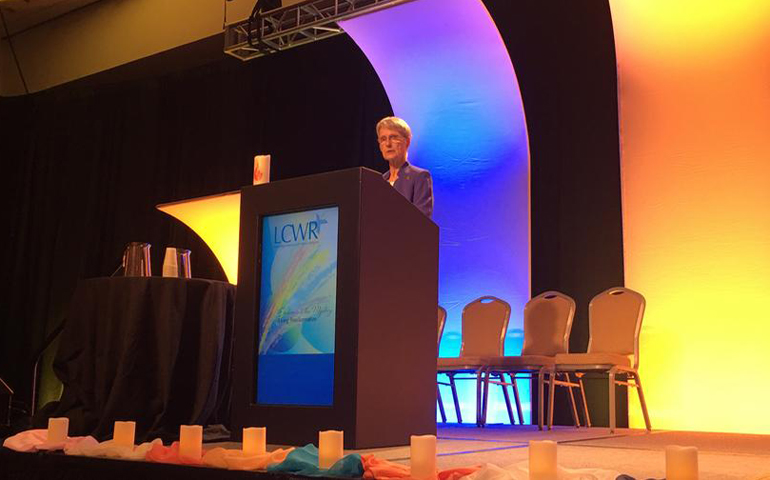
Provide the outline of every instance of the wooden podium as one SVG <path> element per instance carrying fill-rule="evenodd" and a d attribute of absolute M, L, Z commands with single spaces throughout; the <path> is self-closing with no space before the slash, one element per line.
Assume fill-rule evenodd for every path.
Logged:
<path fill-rule="evenodd" d="M 242 188 L 241 192 L 239 274 L 236 304 L 232 412 L 233 437 L 240 440 L 243 427 L 266 426 L 268 443 L 294 445 L 317 443 L 319 430 L 344 430 L 345 448 L 367 448 L 408 444 L 411 434 L 435 434 L 438 276 L 438 227 L 382 179 L 379 173 L 363 168 L 356 168 Z M 261 256 L 264 218 L 296 212 L 306 212 L 337 206 L 338 220 L 335 321 L 334 325 L 333 390 L 331 405 L 295 405 L 259 403 L 258 376 L 260 325 Z M 286 372 L 297 385 L 305 380 L 302 372 Z"/>

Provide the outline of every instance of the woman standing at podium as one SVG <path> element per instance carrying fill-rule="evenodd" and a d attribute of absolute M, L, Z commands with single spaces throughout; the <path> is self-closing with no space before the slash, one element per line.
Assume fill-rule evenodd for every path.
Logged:
<path fill-rule="evenodd" d="M 379 147 L 383 157 L 389 164 L 389 170 L 383 174 L 383 179 L 387 181 L 399 192 L 427 216 L 431 218 L 433 210 L 433 204 L 432 179 L 429 171 L 412 165 L 408 161 L 408 149 L 411 142 L 412 134 L 409 126 L 403 119 L 396 117 L 386 117 L 378 122 L 376 129 Z"/>

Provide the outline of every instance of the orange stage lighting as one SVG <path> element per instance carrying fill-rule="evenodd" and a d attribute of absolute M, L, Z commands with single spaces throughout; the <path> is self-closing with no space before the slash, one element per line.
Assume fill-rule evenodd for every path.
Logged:
<path fill-rule="evenodd" d="M 770 333 L 770 113 L 770 3 L 765 0 L 734 0 L 714 3 L 691 0 L 610 0 L 618 61 L 625 269 L 626 285 L 646 295 L 647 307 L 641 341 L 641 374 L 654 428 L 665 429 L 754 433 L 770 433 L 770 421 L 765 400 L 770 397 L 770 355 L 766 352 Z M 644 426 L 635 397 L 630 395 L 634 403 L 629 410 L 632 427 Z"/>
<path fill-rule="evenodd" d="M 183 222 L 202 238 L 212 251 L 223 268 L 230 283 L 237 284 L 240 211 L 240 191 L 158 205 L 157 208 Z"/>

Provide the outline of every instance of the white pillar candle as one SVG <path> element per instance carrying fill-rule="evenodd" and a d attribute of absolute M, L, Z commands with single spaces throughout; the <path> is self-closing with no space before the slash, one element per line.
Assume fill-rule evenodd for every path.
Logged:
<path fill-rule="evenodd" d="M 202 426 L 196 425 L 192 426 L 182 425 L 180 429 L 179 456 L 184 458 L 197 460 L 201 458 L 202 454 Z"/>
<path fill-rule="evenodd" d="M 133 447 L 135 442 L 135 422 L 131 421 L 116 421 L 114 424 L 113 443 L 118 446 Z"/>
<path fill-rule="evenodd" d="M 271 155 L 256 155 L 254 158 L 253 184 L 258 185 L 268 183 L 270 180 L 270 167 Z"/>
<path fill-rule="evenodd" d="M 47 443 L 54 444 L 62 443 L 67 440 L 68 436 L 69 419 L 65 417 L 59 418 L 49 418 L 47 434 Z"/>
<path fill-rule="evenodd" d="M 243 451 L 244 455 L 249 456 L 261 455 L 266 453 L 266 427 L 251 427 L 243 429 Z"/>
<path fill-rule="evenodd" d="M 698 467 L 698 455 L 696 447 L 685 447 L 672 445 L 666 447 L 666 476 L 667 480 L 697 480 L 699 476 Z"/>
<path fill-rule="evenodd" d="M 530 480 L 557 480 L 557 444 L 553 441 L 529 441 L 529 476 Z"/>
<path fill-rule="evenodd" d="M 343 431 L 328 430 L 328 431 L 319 431 L 319 468 L 323 469 L 327 469 L 334 465 L 339 460 L 343 457 L 343 444 L 344 442 Z"/>
<path fill-rule="evenodd" d="M 410 463 L 411 477 L 417 479 L 431 479 L 436 477 L 436 437 L 433 435 L 412 435 L 410 438 Z"/>

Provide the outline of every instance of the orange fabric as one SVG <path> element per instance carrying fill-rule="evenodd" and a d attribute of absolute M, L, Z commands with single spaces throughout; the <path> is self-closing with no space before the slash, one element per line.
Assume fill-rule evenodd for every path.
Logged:
<path fill-rule="evenodd" d="M 363 477 L 378 480 L 401 479 L 411 479 L 410 470 L 409 466 L 378 458 L 373 455 L 362 455 L 361 457 L 364 469 Z M 481 468 L 480 464 L 472 466 L 455 468 L 440 471 L 437 474 L 438 480 L 456 480 L 475 472 Z"/>
<path fill-rule="evenodd" d="M 242 451 L 229 451 L 224 455 L 224 460 L 228 469 L 233 470 L 253 470 L 264 469 L 271 465 L 283 462 L 287 456 L 295 448 L 288 448 L 286 449 L 278 449 L 261 455 L 249 456 L 244 455 Z"/>
<path fill-rule="evenodd" d="M 472 465 L 474 466 L 463 467 L 459 467 L 440 471 L 438 475 L 438 480 L 457 480 L 461 478 L 476 472 L 483 467 L 480 465 Z"/>
<path fill-rule="evenodd" d="M 361 455 L 364 471 L 363 477 L 381 480 L 400 478 L 409 478 L 410 474 L 410 469 L 408 465 L 399 464 L 386 460 L 378 458 L 373 455 Z"/>
<path fill-rule="evenodd" d="M 295 448 L 279 449 L 259 455 L 251 456 L 246 456 L 242 450 L 234 450 L 218 447 L 206 452 L 202 459 L 202 463 L 207 466 L 218 468 L 234 470 L 257 470 L 264 469 L 273 464 L 279 463 L 286 459 L 286 456 Z"/>
<path fill-rule="evenodd" d="M 145 458 L 148 461 L 160 463 L 175 464 L 198 465 L 202 465 L 202 459 L 194 459 L 186 457 L 181 457 L 179 454 L 179 442 L 173 442 L 170 447 L 166 447 L 161 444 L 155 444 L 148 452 Z M 202 455 L 206 453 L 205 450 Z"/>
<path fill-rule="evenodd" d="M 228 450 L 220 447 L 216 447 L 206 452 L 202 457 L 202 464 L 206 466 L 225 469 L 227 468 L 227 464 L 224 457 L 228 454 Z"/>

